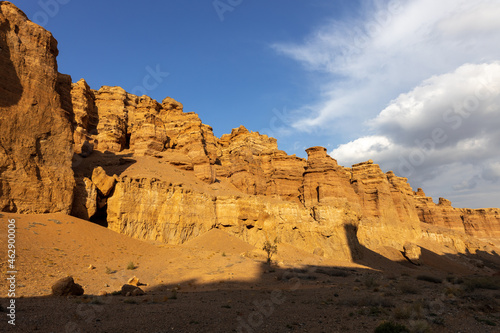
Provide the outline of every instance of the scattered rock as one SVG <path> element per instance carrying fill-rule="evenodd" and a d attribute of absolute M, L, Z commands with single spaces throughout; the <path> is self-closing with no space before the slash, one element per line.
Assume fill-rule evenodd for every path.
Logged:
<path fill-rule="evenodd" d="M 135 276 L 131 278 L 130 278 L 127 283 L 131 285 L 138 286 L 147 286 L 147 284 L 145 283 L 140 282 L 138 278 Z"/>
<path fill-rule="evenodd" d="M 124 296 L 140 296 L 145 294 L 145 292 L 140 288 L 134 285 L 128 284 L 124 284 L 121 289 L 121 294 Z"/>
<path fill-rule="evenodd" d="M 73 295 L 78 296 L 83 295 L 84 291 L 83 287 L 80 285 L 75 283 L 73 278 L 72 276 L 68 276 L 57 281 L 52 286 L 52 295 L 57 296 L 66 296 Z"/>

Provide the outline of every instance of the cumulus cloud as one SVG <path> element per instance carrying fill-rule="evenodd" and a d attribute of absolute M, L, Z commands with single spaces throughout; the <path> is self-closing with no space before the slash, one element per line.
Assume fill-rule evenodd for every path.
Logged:
<path fill-rule="evenodd" d="M 301 43 L 277 43 L 273 46 L 276 51 L 300 62 L 309 70 L 328 74 L 325 79 L 321 74 L 318 84 L 319 95 L 316 101 L 303 107 L 293 125 L 296 129 L 308 131 L 337 127 L 339 121 L 349 119 L 352 126 L 341 125 L 347 131 L 353 131 L 366 117 L 373 116 L 395 96 L 412 88 L 424 79 L 449 72 L 465 63 L 491 62 L 497 59 L 500 51 L 500 19 L 500 7 L 496 0 L 469 1 L 465 0 L 415 0 L 403 1 L 394 0 L 372 3 L 364 9 L 365 14 L 356 19 L 335 20 L 315 31 Z"/>
<path fill-rule="evenodd" d="M 331 155 L 345 166 L 371 159 L 379 163 L 384 170 L 394 170 L 398 175 L 408 177 L 412 187 L 422 187 L 428 195 L 448 197 L 459 207 L 500 206 L 498 183 L 500 179 L 500 73 L 500 7 L 497 0 L 409 0 L 373 1 L 363 2 L 362 14 L 356 18 L 331 21 L 298 43 L 280 43 L 273 45 L 276 51 L 301 63 L 307 71 L 317 73 L 318 94 L 312 102 L 295 111 L 297 116 L 291 127 L 298 131 L 313 133 L 326 141 L 340 137 L 344 138 L 344 144 L 335 143 Z"/>
<path fill-rule="evenodd" d="M 411 91 L 400 95 L 367 124 L 376 134 L 359 138 L 336 148 L 331 153 L 340 163 L 348 165 L 370 158 L 376 161 L 385 168 L 394 170 L 398 175 L 410 178 L 412 184 L 421 187 L 435 187 L 436 178 L 445 179 L 449 184 L 440 190 L 443 197 L 445 192 L 452 196 L 458 192 L 494 186 L 494 182 L 500 181 L 500 163 L 497 159 L 500 155 L 500 137 L 498 129 L 500 128 L 500 63 L 495 62 L 488 64 L 465 64 L 453 72 L 433 77 L 424 81 Z M 495 202 L 498 207 L 500 202 Z"/>

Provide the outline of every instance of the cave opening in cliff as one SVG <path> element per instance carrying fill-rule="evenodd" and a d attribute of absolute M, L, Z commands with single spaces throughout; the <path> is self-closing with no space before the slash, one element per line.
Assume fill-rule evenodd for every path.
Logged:
<path fill-rule="evenodd" d="M 97 208 L 96 212 L 89 220 L 94 223 L 107 228 L 108 227 L 107 216 L 107 205 L 106 203 L 103 207 Z"/>

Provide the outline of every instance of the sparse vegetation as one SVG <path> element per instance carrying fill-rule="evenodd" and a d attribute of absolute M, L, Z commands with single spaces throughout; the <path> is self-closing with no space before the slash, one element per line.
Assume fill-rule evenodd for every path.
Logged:
<path fill-rule="evenodd" d="M 452 275 L 448 275 L 446 279 L 449 283 L 456 284 L 462 284 L 464 283 L 464 279 L 460 277 L 456 277 Z"/>
<path fill-rule="evenodd" d="M 419 320 L 411 322 L 411 332 L 414 333 L 431 333 L 431 329 L 430 326 L 426 320 Z"/>
<path fill-rule="evenodd" d="M 138 304 L 136 300 L 130 298 L 126 298 L 128 299 L 123 300 L 123 303 L 130 304 Z"/>
<path fill-rule="evenodd" d="M 416 279 L 418 280 L 425 281 L 438 284 L 441 283 L 442 283 L 442 279 L 435 277 L 427 275 L 418 275 Z"/>
<path fill-rule="evenodd" d="M 107 274 L 112 274 L 116 273 L 116 270 L 114 270 L 108 267 L 106 267 L 105 272 Z"/>
<path fill-rule="evenodd" d="M 327 275 L 333 277 L 345 277 L 349 276 L 349 273 L 347 271 L 339 269 L 330 268 L 328 269 L 318 268 L 316 271 L 316 273 Z"/>
<path fill-rule="evenodd" d="M 474 317 L 476 321 L 477 321 L 484 324 L 491 326 L 496 326 L 498 325 L 494 322 L 488 319 L 483 319 L 478 317 Z"/>
<path fill-rule="evenodd" d="M 376 328 L 374 332 L 377 333 L 410 333 L 410 330 L 405 326 L 404 325 L 392 322 L 385 322 L 376 327 Z"/>
<path fill-rule="evenodd" d="M 419 319 L 423 318 L 423 307 L 421 302 L 415 302 L 415 303 L 403 305 L 396 308 L 394 311 L 393 315 L 395 319 Z"/>
<path fill-rule="evenodd" d="M 400 289 L 402 293 L 407 294 L 417 294 L 419 293 L 419 289 L 413 284 L 408 283 L 404 283 L 400 285 Z"/>
<path fill-rule="evenodd" d="M 277 249 L 276 238 L 272 244 L 269 240 L 267 240 L 265 242 L 263 248 L 267 255 L 267 262 L 270 266 L 272 260 L 272 256 L 277 253 Z"/>
<path fill-rule="evenodd" d="M 463 290 L 459 287 L 455 287 L 449 286 L 451 287 L 447 287 L 444 291 L 445 295 L 449 297 L 457 297 L 462 295 L 463 294 Z"/>
<path fill-rule="evenodd" d="M 363 284 L 368 288 L 375 288 L 379 286 L 379 284 L 375 277 L 376 276 L 370 275 L 365 275 L 363 279 Z"/>
<path fill-rule="evenodd" d="M 90 304 L 101 305 L 105 304 L 104 303 L 101 299 L 96 297 L 97 298 L 93 298 L 90 302 Z"/>
<path fill-rule="evenodd" d="M 138 267 L 132 262 L 129 262 L 127 266 L 127 270 L 134 270 Z"/>
<path fill-rule="evenodd" d="M 500 290 L 500 280 L 493 277 L 482 276 L 480 277 L 476 277 L 470 278 L 465 280 L 465 290 L 470 292 L 475 290 L 476 289 Z"/>

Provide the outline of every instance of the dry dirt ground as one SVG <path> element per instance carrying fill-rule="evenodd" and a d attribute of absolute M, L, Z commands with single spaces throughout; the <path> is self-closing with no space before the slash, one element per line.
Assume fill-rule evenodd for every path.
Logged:
<path fill-rule="evenodd" d="M 219 230 L 215 229 L 180 246 L 174 246 L 141 241 L 116 233 L 98 225 L 62 214 L 26 215 L 2 213 L 0 217 L 0 264 L 4 278 L 0 282 L 2 314 L 0 332 L 301 332 L 374 332 L 376 327 L 387 321 L 404 325 L 412 332 L 500 332 L 500 292 L 499 277 L 492 274 L 498 267 L 498 256 L 482 257 L 481 261 L 458 256 L 446 256 L 423 250 L 422 265 L 416 266 L 402 260 L 400 254 L 389 249 L 380 249 L 379 254 L 366 250 L 362 260 L 356 263 L 340 262 L 305 253 L 288 244 L 279 244 L 271 266 L 267 265 L 265 252 Z M 7 227 L 9 218 L 16 220 L 16 271 L 15 326 L 8 324 L 8 288 Z M 69 274 L 86 289 L 83 296 L 59 297 L 50 296 L 52 283 Z M 113 294 L 134 275 L 143 283 L 144 296 L 128 297 Z"/>

